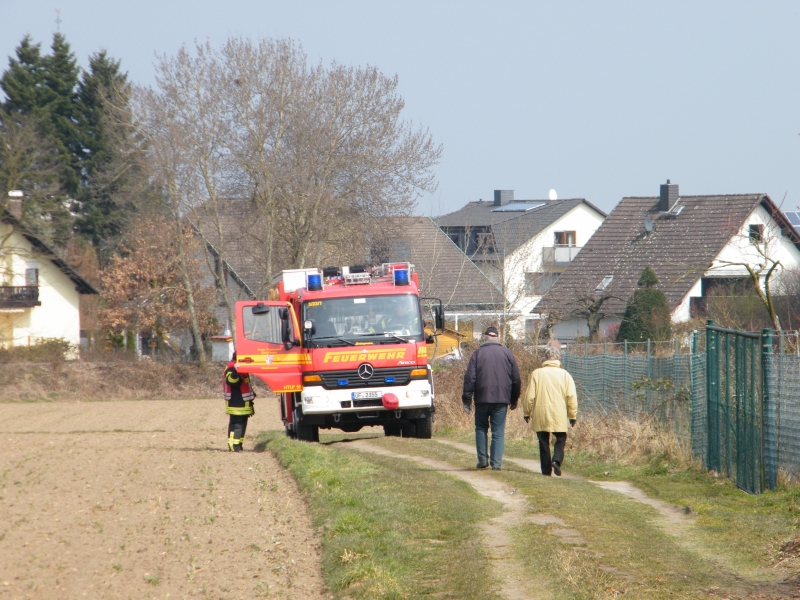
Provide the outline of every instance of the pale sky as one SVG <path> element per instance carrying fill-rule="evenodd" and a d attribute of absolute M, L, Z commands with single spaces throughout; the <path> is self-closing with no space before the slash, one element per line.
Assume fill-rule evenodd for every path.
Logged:
<path fill-rule="evenodd" d="M 219 47 L 227 37 L 290 37 L 300 42 L 312 61 L 378 66 L 386 75 L 398 74 L 406 106 L 404 118 L 428 127 L 445 152 L 436 172 L 440 187 L 434 195 L 420 200 L 418 213 L 435 215 L 456 210 L 468 201 L 492 198 L 493 189 L 513 189 L 517 198 L 545 198 L 553 187 L 560 198 L 583 197 L 609 212 L 624 195 L 658 195 L 659 184 L 670 178 L 684 195 L 765 192 L 789 211 L 800 205 L 800 2 L 611 2 L 326 1 L 140 0 L 133 2 L 82 0 L 0 0 L 0 51 L 4 65 L 26 32 L 48 49 L 55 29 L 56 9 L 60 9 L 60 27 L 84 67 L 90 54 L 105 48 L 138 83 L 152 84 L 154 57 L 200 40 Z"/>

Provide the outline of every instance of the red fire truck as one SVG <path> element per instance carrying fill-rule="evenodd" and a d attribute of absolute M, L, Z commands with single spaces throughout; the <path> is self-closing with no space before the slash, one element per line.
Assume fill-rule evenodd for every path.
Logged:
<path fill-rule="evenodd" d="M 241 301 L 236 303 L 236 333 L 237 369 L 259 377 L 280 397 L 282 418 L 288 435 L 306 441 L 319 441 L 319 428 L 336 428 L 346 432 L 356 432 L 366 426 L 382 425 L 386 435 L 431 438 L 434 391 L 432 373 L 427 360 L 427 344 L 433 342 L 432 336 L 426 336 L 418 288 L 418 277 L 410 263 L 395 263 L 369 269 L 359 266 L 335 268 L 285 270 L 277 279 L 268 301 Z M 435 335 L 444 329 L 443 305 L 438 299 L 426 298 L 432 311 Z"/>

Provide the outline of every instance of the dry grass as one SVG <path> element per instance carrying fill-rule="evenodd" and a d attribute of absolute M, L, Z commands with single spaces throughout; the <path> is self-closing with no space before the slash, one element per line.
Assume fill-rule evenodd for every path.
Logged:
<path fill-rule="evenodd" d="M 83 360 L 66 362 L 0 364 L 0 401 L 10 402 L 140 399 L 211 398 L 220 396 L 220 380 L 224 364 L 211 364 L 204 370 L 193 364 L 164 364 L 147 361 L 88 362 Z"/>
<path fill-rule="evenodd" d="M 637 465 L 649 463 L 655 458 L 669 461 L 673 467 L 688 467 L 694 463 L 691 448 L 677 437 L 668 425 L 661 424 L 651 418 L 634 419 L 618 413 L 605 415 L 592 413 L 584 416 L 579 426 L 570 431 L 569 443 L 575 451 L 595 454 L 599 459 L 623 465 Z"/>
<path fill-rule="evenodd" d="M 632 465 L 647 464 L 656 457 L 668 460 L 674 466 L 690 466 L 693 461 L 690 448 L 673 433 L 668 424 L 662 425 L 651 417 L 634 418 L 618 413 L 607 414 L 591 413 L 582 413 L 579 405 L 579 424 L 569 431 L 567 450 L 593 454 L 600 460 Z M 473 415 L 462 412 L 461 393 L 464 373 L 470 353 L 465 358 L 442 365 L 436 373 L 436 411 L 435 430 L 447 430 L 470 431 L 474 426 Z M 536 445 L 537 437 L 530 425 L 525 423 L 521 407 L 509 413 L 506 425 L 506 440 L 526 440 Z M 523 394 L 531 371 L 541 365 L 542 357 L 521 348 L 513 348 L 521 369 L 523 384 Z"/>

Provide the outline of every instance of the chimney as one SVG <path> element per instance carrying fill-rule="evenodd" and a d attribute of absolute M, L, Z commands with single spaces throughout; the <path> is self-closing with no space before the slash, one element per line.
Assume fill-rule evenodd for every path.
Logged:
<path fill-rule="evenodd" d="M 671 184 L 669 178 L 666 183 L 660 185 L 660 199 L 659 208 L 660 212 L 666 212 L 670 211 L 679 198 L 679 188 L 678 184 Z"/>
<path fill-rule="evenodd" d="M 512 203 L 514 200 L 514 190 L 494 190 L 494 206 L 503 206 Z"/>
<path fill-rule="evenodd" d="M 22 200 L 18 198 L 8 198 L 7 209 L 12 216 L 18 221 L 21 221 L 22 217 Z"/>

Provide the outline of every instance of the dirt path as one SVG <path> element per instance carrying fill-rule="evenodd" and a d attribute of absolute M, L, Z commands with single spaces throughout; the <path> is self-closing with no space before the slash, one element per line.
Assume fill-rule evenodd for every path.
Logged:
<path fill-rule="evenodd" d="M 216 400 L 189 401 L 131 401 L 59 404 L 0 404 L 0 550 L 0 599 L 23 598 L 244 598 L 273 597 L 318 599 L 324 597 L 318 544 L 295 484 L 269 453 L 230 454 L 225 447 L 226 418 Z M 283 426 L 275 417 L 256 415 L 250 423 L 250 433 Z"/>
<path fill-rule="evenodd" d="M 649 505 L 659 511 L 660 517 L 657 522 L 664 530 L 673 535 L 679 535 L 682 527 L 691 524 L 692 518 L 685 513 L 684 508 L 648 497 L 645 493 L 627 482 L 621 481 L 602 482 L 585 480 L 602 488 L 620 493 L 638 502 Z M 528 470 L 541 474 L 541 468 L 538 460 L 513 458 L 504 456 L 503 461 L 516 464 Z M 443 439 L 437 439 L 438 442 L 468 453 L 474 453 L 476 448 L 467 444 Z M 562 477 L 568 479 L 585 479 L 563 471 Z"/>
<path fill-rule="evenodd" d="M 488 549 L 494 572 L 500 584 L 499 595 L 509 600 L 543 599 L 551 597 L 544 585 L 538 585 L 534 574 L 526 572 L 522 564 L 513 557 L 510 530 L 524 518 L 528 504 L 524 497 L 491 477 L 475 471 L 454 467 L 447 463 L 419 456 L 402 455 L 373 445 L 364 440 L 348 443 L 348 448 L 354 448 L 360 451 L 413 461 L 439 471 L 446 472 L 470 484 L 477 492 L 502 504 L 506 510 L 499 516 L 490 520 L 482 526 L 483 534 L 483 546 Z M 532 589 L 540 588 L 538 594 L 532 594 L 528 589 L 528 585 Z"/>

